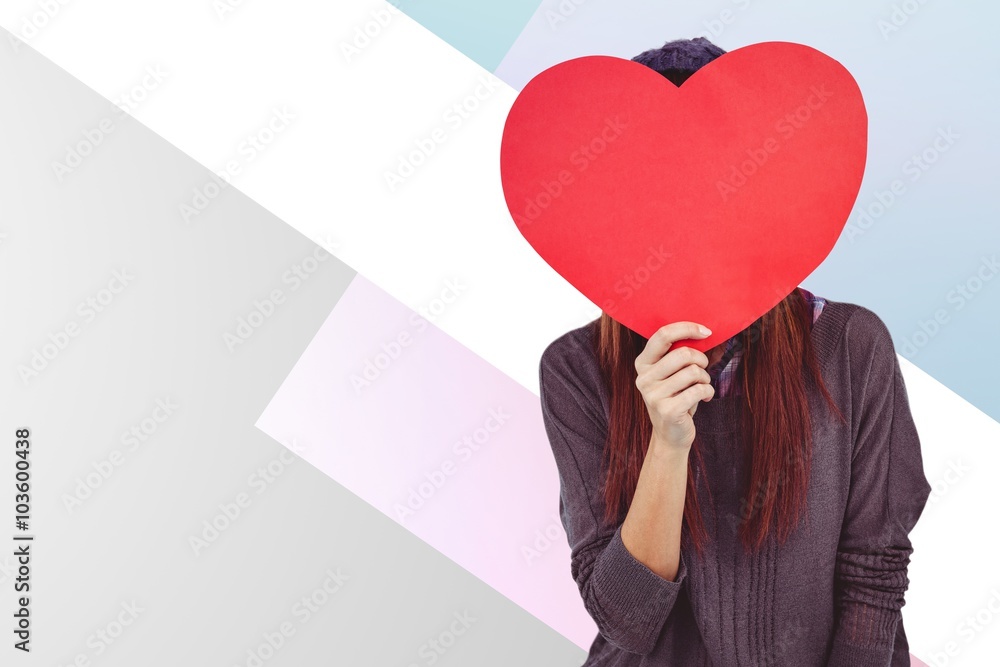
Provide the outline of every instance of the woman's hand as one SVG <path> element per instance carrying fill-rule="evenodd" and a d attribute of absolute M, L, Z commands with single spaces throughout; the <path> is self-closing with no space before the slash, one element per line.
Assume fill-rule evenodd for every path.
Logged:
<path fill-rule="evenodd" d="M 635 360 L 637 374 L 636 385 L 643 397 L 653 426 L 653 440 L 661 443 L 671 450 L 687 451 L 693 442 L 695 433 L 693 418 L 699 402 L 711 400 L 715 392 L 707 371 L 708 357 L 702 352 L 686 346 L 671 348 L 676 341 L 704 338 L 712 333 L 695 322 L 676 322 L 661 327 L 649 338 L 645 347 Z"/>

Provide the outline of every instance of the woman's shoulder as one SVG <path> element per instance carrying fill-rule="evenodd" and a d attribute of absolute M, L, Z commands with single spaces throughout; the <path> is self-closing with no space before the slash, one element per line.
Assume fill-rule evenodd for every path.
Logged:
<path fill-rule="evenodd" d="M 590 403 L 600 399 L 602 388 L 601 372 L 595 346 L 599 318 L 559 335 L 544 348 L 538 368 L 541 391 L 581 394 L 585 394 Z"/>
<path fill-rule="evenodd" d="M 894 353 L 892 337 L 887 326 L 880 316 L 868 307 L 855 303 L 826 298 L 826 303 L 814 326 L 815 335 L 814 339 L 819 353 L 825 364 L 836 358 L 843 363 L 851 363 L 870 358 L 874 354 Z"/>
<path fill-rule="evenodd" d="M 596 363 L 595 345 L 599 318 L 572 329 L 558 336 L 545 347 L 541 356 L 540 363 L 542 367 L 554 368 L 571 361 L 578 363 L 582 361 Z"/>
<path fill-rule="evenodd" d="M 599 319 L 565 332 L 550 342 L 543 351 L 539 364 L 539 392 L 543 416 L 549 429 L 564 429 L 581 437 L 570 437 L 568 442 L 575 443 L 576 457 L 598 455 L 606 437 L 610 406 L 595 346 Z"/>

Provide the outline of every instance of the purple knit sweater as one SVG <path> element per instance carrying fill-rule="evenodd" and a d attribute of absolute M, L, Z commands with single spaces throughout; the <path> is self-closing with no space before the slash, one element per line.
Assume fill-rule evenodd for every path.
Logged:
<path fill-rule="evenodd" d="M 602 521 L 601 463 L 610 409 L 592 346 L 596 321 L 565 333 L 547 346 L 539 366 L 543 420 L 559 472 L 561 518 L 571 549 L 571 574 L 599 631 L 583 667 L 677 666 L 902 667 L 910 664 L 901 612 L 908 583 L 907 567 L 912 550 L 908 535 L 921 513 L 931 490 L 923 471 L 919 440 L 890 333 L 877 315 L 860 305 L 829 300 L 810 331 L 826 386 L 848 421 L 837 421 L 812 382 L 807 383 L 813 418 L 813 454 L 806 514 L 788 541 L 780 547 L 772 537 L 760 551 L 746 555 L 737 537 L 742 507 L 738 479 L 746 460 L 738 445 L 741 396 L 716 397 L 698 407 L 694 420 L 716 511 L 715 515 L 702 485 L 699 496 L 709 538 L 702 561 L 685 541 L 675 582 L 660 577 L 635 558 L 621 541 L 621 525 Z"/>

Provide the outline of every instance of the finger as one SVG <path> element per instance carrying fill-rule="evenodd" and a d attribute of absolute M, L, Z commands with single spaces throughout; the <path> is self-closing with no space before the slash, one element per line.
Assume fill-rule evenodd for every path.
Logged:
<path fill-rule="evenodd" d="M 657 408 L 660 417 L 670 423 L 680 423 L 683 414 L 693 415 L 692 409 L 701 401 L 715 392 L 710 385 L 699 383 L 690 387 L 674 397 L 662 399 Z"/>
<path fill-rule="evenodd" d="M 711 377 L 704 369 L 699 366 L 692 364 L 680 369 L 669 377 L 661 380 L 651 381 L 646 375 L 637 379 L 636 385 L 643 393 L 647 401 L 651 402 L 673 398 L 688 388 L 696 384 L 711 384 Z"/>
<path fill-rule="evenodd" d="M 694 416 L 698 406 L 702 402 L 708 402 L 714 397 L 715 393 L 714 386 L 713 388 L 710 383 L 708 387 L 712 390 L 709 395 L 707 395 L 694 403 L 689 413 L 692 417 Z"/>
<path fill-rule="evenodd" d="M 636 358 L 636 365 L 637 369 L 653 364 L 663 357 L 676 341 L 683 340 L 703 339 L 712 334 L 707 328 L 703 329 L 709 333 L 702 333 L 701 325 L 697 323 L 688 321 L 681 321 L 665 325 L 652 334 L 643 350 Z"/>
<path fill-rule="evenodd" d="M 669 377 L 684 367 L 692 364 L 707 369 L 709 360 L 706 354 L 687 346 L 681 346 L 669 350 L 667 354 L 658 361 L 642 371 L 654 380 L 661 380 Z"/>
<path fill-rule="evenodd" d="M 660 381 L 664 391 L 668 392 L 668 396 L 672 397 L 684 391 L 688 388 L 696 384 L 711 384 L 711 377 L 707 371 L 699 366 L 691 364 L 682 368 L 670 376 Z"/>
<path fill-rule="evenodd" d="M 714 396 L 715 390 L 710 384 L 699 383 L 688 388 L 676 396 L 673 400 L 679 401 L 682 406 L 693 416 L 697 407 L 700 402 L 709 400 Z"/>

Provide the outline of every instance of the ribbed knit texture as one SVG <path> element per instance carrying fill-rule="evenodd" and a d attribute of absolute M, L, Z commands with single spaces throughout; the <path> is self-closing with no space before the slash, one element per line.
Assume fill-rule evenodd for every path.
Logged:
<path fill-rule="evenodd" d="M 908 646 L 901 618 L 911 546 L 908 535 L 920 516 L 930 492 L 896 354 L 887 327 L 872 311 L 857 305 L 828 299 L 811 332 L 826 386 L 848 421 L 841 423 L 828 410 L 814 383 L 808 383 L 813 420 L 813 455 L 805 516 L 785 545 L 769 539 L 761 550 L 746 554 L 738 539 L 738 527 L 747 507 L 738 481 L 746 462 L 738 433 L 741 397 L 732 395 L 701 403 L 694 417 L 703 459 L 702 479 L 711 485 L 711 501 L 702 484 L 698 491 L 709 539 L 703 560 L 684 543 L 676 581 L 663 579 L 631 555 L 621 540 L 620 526 L 604 523 L 600 468 L 610 409 L 593 350 L 594 322 L 561 335 L 544 350 L 539 367 L 543 421 L 558 468 L 560 483 L 559 510 L 571 550 L 570 574 L 577 583 L 584 605 L 599 629 L 584 666 L 908 667 Z"/>

